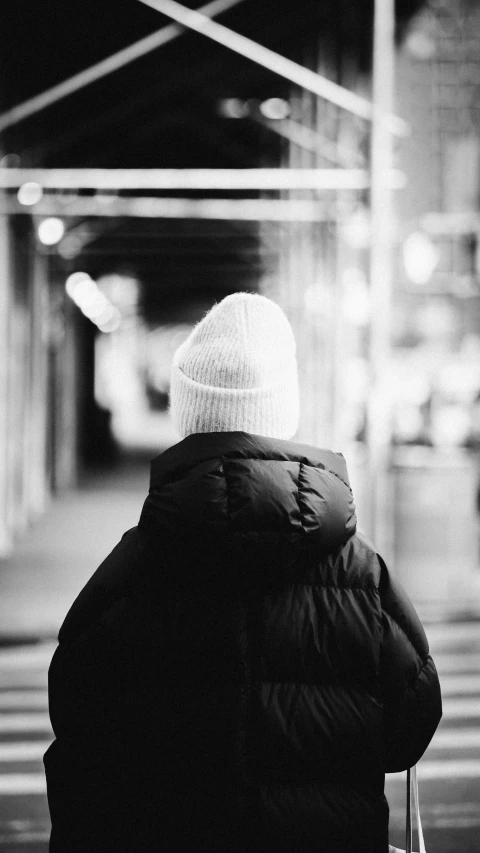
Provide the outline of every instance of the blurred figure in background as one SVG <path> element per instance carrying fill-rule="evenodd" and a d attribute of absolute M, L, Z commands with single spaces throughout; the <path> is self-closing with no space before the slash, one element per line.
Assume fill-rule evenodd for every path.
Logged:
<path fill-rule="evenodd" d="M 50 713 L 56 739 L 44 757 L 52 824 L 51 853 L 157 852 L 174 853 L 313 853 L 388 852 L 388 808 L 384 793 L 384 773 L 403 770 L 420 760 L 441 718 L 441 690 L 422 626 L 407 596 L 370 543 L 356 531 L 355 507 L 342 455 L 293 442 L 299 416 L 295 340 L 282 309 L 263 296 L 237 292 L 215 305 L 176 352 L 171 377 L 171 413 L 182 440 L 152 461 L 150 489 L 138 525 L 127 533 L 86 585 L 66 617 L 50 669 Z"/>

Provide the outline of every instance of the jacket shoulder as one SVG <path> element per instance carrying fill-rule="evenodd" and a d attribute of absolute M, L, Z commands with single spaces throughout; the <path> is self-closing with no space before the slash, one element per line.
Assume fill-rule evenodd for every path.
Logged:
<path fill-rule="evenodd" d="M 388 643 L 391 638 L 397 646 L 405 646 L 409 656 L 424 662 L 428 656 L 429 650 L 427 638 L 421 622 L 411 601 L 398 578 L 388 568 L 384 560 L 366 536 L 358 530 L 334 557 L 336 564 L 335 569 L 341 583 L 344 577 L 344 585 L 352 586 L 357 585 L 377 588 L 383 623 L 383 640 Z"/>
<path fill-rule="evenodd" d="M 374 547 L 363 533 L 357 529 L 339 549 L 328 556 L 329 570 L 335 578 L 339 586 L 367 588 L 378 590 L 381 580 L 381 564 L 377 553 Z"/>
<path fill-rule="evenodd" d="M 73 641 L 98 619 L 121 598 L 135 591 L 139 566 L 144 565 L 148 550 L 148 539 L 146 533 L 136 526 L 125 532 L 121 539 L 93 574 L 76 599 L 67 614 L 59 632 L 59 644 L 67 644 Z"/>

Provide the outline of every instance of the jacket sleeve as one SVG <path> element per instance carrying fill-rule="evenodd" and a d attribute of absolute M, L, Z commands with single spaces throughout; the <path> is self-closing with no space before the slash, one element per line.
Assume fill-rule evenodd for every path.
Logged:
<path fill-rule="evenodd" d="M 432 739 L 442 715 L 442 707 L 440 685 L 435 665 L 429 653 L 427 637 L 413 606 L 398 580 L 390 574 L 383 560 L 379 557 L 381 569 L 379 590 L 382 609 L 382 640 L 380 658 L 380 674 L 384 715 L 385 772 L 398 772 L 414 765 L 421 757 Z"/>
<path fill-rule="evenodd" d="M 132 806 L 140 790 L 137 751 L 145 727 L 140 712 L 152 687 L 151 672 L 160 672 L 159 661 L 152 650 L 162 646 L 161 625 L 157 625 L 158 616 L 156 604 L 142 587 L 142 574 L 146 562 L 145 545 L 140 534 L 134 529 L 128 532 L 91 578 L 72 607 L 60 632 L 60 641 L 49 668 L 49 707 L 51 721 L 56 738 L 44 756 L 52 831 L 50 846 L 51 853 L 100 853 L 135 849 L 135 843 L 128 836 Z"/>

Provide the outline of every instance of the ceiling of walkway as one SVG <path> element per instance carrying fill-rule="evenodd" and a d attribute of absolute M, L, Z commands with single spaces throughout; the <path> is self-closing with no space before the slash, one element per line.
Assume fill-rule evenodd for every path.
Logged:
<path fill-rule="evenodd" d="M 17 153 L 21 166 L 68 167 L 250 167 L 278 164 L 283 140 L 265 125 L 248 117 L 235 122 L 220 114 L 219 104 L 224 98 L 259 99 L 289 96 L 289 86 L 282 78 L 194 33 L 188 33 L 6 131 L 0 144 L 2 153 Z M 17 0 L 3 9 L 0 45 L 3 66 L 0 99 L 2 111 L 55 84 L 171 22 L 137 0 L 84 0 L 80 3 L 73 0 Z M 254 225 L 235 223 L 131 219 L 105 222 L 85 246 L 81 260 L 95 272 L 118 266 L 135 270 L 147 284 L 155 285 L 156 294 L 150 297 L 152 311 L 173 299 L 174 292 L 190 292 L 195 288 L 232 290 L 255 280 L 260 262 Z M 354 51 L 364 69 L 369 65 L 373 0 L 260 0 L 244 0 L 217 20 L 290 58 L 305 63 L 319 34 L 335 56 L 344 56 Z M 399 34 L 411 14 L 422 4 L 420 0 L 399 0 L 396 5 Z M 183 4 L 198 9 L 199 0 L 190 0 Z M 71 259 L 74 269 L 79 259 Z"/>

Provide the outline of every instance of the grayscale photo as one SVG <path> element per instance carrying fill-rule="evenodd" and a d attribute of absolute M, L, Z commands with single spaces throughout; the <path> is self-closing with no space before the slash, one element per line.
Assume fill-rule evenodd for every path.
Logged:
<path fill-rule="evenodd" d="M 17 0 L 2 7 L 0 33 L 0 853 L 480 853 L 480 0 Z"/>

